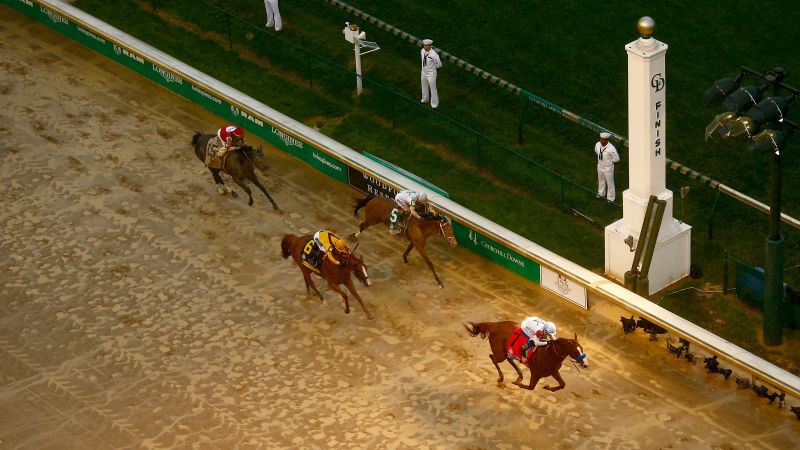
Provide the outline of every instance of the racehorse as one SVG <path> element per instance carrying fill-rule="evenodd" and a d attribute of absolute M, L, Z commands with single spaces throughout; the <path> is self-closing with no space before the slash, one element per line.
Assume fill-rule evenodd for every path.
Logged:
<path fill-rule="evenodd" d="M 324 279 L 330 288 L 341 295 L 345 303 L 345 313 L 349 315 L 350 309 L 347 294 L 338 285 L 345 285 L 357 300 L 368 319 L 373 319 L 365 307 L 362 300 L 356 290 L 350 275 L 352 273 L 367 287 L 371 284 L 366 267 L 362 258 L 356 255 L 355 250 L 342 259 L 342 265 L 338 265 L 325 256 L 320 266 L 318 275 Z M 322 294 L 318 291 L 311 276 L 312 270 L 302 263 L 301 255 L 306 245 L 314 238 L 311 234 L 299 237 L 292 234 L 284 234 L 281 243 L 282 257 L 288 259 L 290 255 L 301 271 L 304 279 L 308 294 L 311 295 L 311 288 L 318 295 L 320 301 L 324 301 Z"/>
<path fill-rule="evenodd" d="M 522 388 L 533 390 L 541 378 L 551 376 L 558 382 L 559 386 L 551 387 L 545 384 L 544 389 L 554 392 L 565 387 L 565 383 L 559 372 L 561 366 L 565 358 L 569 357 L 575 361 L 579 361 L 584 368 L 589 366 L 588 360 L 577 340 L 577 335 L 572 339 L 559 338 L 554 341 L 548 342 L 546 346 L 538 347 L 528 359 L 527 363 L 530 373 L 530 382 L 527 386 L 522 384 L 523 376 L 513 359 L 509 358 L 506 351 L 509 339 L 513 331 L 519 326 L 516 322 L 508 321 L 499 322 L 469 323 L 463 324 L 469 334 L 474 337 L 479 335 L 484 339 L 488 337 L 492 353 L 488 355 L 499 373 L 498 383 L 503 382 L 504 376 L 498 364 L 505 360 L 509 361 L 518 374 L 518 378 L 512 383 Z"/>
<path fill-rule="evenodd" d="M 245 180 L 249 180 L 264 193 L 272 205 L 274 210 L 278 209 L 277 205 L 256 175 L 254 170 L 256 166 L 265 167 L 263 150 L 246 145 L 228 153 L 223 162 L 223 168 L 209 168 L 215 183 L 222 189 L 220 192 L 230 191 L 233 197 L 238 197 L 237 193 L 227 188 L 219 173 L 221 171 L 231 176 L 234 182 L 249 195 L 249 206 L 254 205 L 252 193 L 249 187 L 245 184 Z M 206 148 L 209 140 L 217 135 L 213 134 L 206 134 L 196 131 L 192 139 L 192 145 L 198 159 L 205 162 Z"/>
<path fill-rule="evenodd" d="M 404 262 L 408 263 L 408 256 L 412 248 L 416 248 L 433 274 L 440 288 L 443 288 L 443 284 L 437 274 L 432 263 L 426 254 L 424 249 L 427 238 L 432 235 L 439 235 L 448 241 L 451 247 L 456 247 L 457 243 L 449 219 L 440 213 L 428 219 L 420 220 L 413 216 L 409 217 L 407 226 L 405 230 L 405 235 L 409 242 L 408 246 L 403 255 Z M 389 216 L 395 205 L 394 200 L 384 197 L 377 197 L 370 195 L 363 199 L 357 199 L 354 205 L 354 217 L 358 220 L 358 213 L 361 208 L 365 208 L 365 220 L 360 223 L 358 231 L 352 234 L 356 238 L 369 226 L 380 223 L 389 225 Z"/>

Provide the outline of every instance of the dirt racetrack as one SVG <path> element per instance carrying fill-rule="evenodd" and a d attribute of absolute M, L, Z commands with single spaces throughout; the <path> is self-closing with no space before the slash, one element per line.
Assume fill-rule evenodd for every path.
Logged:
<path fill-rule="evenodd" d="M 460 248 L 451 250 L 442 239 L 429 240 L 429 252 L 446 286 L 439 290 L 416 252 L 402 264 L 403 242 L 387 237 L 384 227 L 367 230 L 360 242 L 374 285 L 359 291 L 376 319 L 368 321 L 356 304 L 348 316 L 334 293 L 323 287 L 328 306 L 306 294 L 298 268 L 280 257 L 279 242 L 284 232 L 303 233 L 326 227 L 346 235 L 355 229 L 351 205 L 356 193 L 282 153 L 267 149 L 272 170 L 264 182 L 283 211 L 276 214 L 259 192 L 254 205 L 216 193 L 210 176 L 187 145 L 194 129 L 212 131 L 222 120 L 8 8 L 0 5 L 0 160 L 3 164 L 0 252 L 0 449 L 197 448 L 797 448 L 800 421 L 752 393 L 673 356 L 641 334 L 622 336 L 617 308 L 597 302 L 588 313 Z M 509 384 L 497 385 L 487 342 L 465 334 L 461 321 L 519 320 L 535 314 L 557 322 L 561 337 L 577 333 L 592 366 L 578 373 L 570 363 L 561 370 L 568 387 L 554 394 L 540 388 L 527 392 Z M 507 381 L 514 372 L 504 363 Z"/>

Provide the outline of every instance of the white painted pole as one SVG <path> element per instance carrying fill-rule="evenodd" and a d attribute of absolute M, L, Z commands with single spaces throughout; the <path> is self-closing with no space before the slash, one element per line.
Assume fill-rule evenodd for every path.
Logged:
<path fill-rule="evenodd" d="M 360 43 L 360 39 L 356 38 L 354 40 L 354 45 L 355 63 L 357 91 L 357 95 L 361 95 L 363 89 L 362 86 L 362 79 L 361 60 Z"/>

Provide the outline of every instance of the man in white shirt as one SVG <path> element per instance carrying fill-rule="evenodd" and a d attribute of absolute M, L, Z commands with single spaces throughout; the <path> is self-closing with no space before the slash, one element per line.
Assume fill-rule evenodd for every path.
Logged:
<path fill-rule="evenodd" d="M 600 135 L 600 140 L 596 144 L 594 150 L 597 157 L 598 189 L 597 196 L 600 198 L 606 197 L 609 202 L 615 201 L 614 165 L 621 160 L 615 147 L 609 141 L 611 134 L 603 131 Z"/>
<path fill-rule="evenodd" d="M 421 51 L 421 80 L 422 96 L 421 103 L 426 103 L 430 102 L 431 107 L 435 109 L 439 106 L 439 100 L 436 82 L 438 69 L 443 66 L 441 60 L 437 52 L 432 49 L 432 39 L 424 39 Z"/>

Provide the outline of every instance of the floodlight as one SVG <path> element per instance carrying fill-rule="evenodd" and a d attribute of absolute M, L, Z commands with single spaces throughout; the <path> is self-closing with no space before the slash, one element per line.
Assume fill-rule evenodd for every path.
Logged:
<path fill-rule="evenodd" d="M 719 137 L 724 137 L 727 133 L 727 125 L 738 117 L 736 113 L 728 111 L 717 115 L 706 128 L 705 139 L 707 141 L 714 138 L 715 132 Z"/>
<path fill-rule="evenodd" d="M 727 124 L 725 133 L 720 132 L 719 134 L 724 138 L 731 138 L 737 140 L 745 140 L 755 135 L 761 127 L 762 123 L 755 120 L 751 117 L 747 116 L 741 116 Z"/>
<path fill-rule="evenodd" d="M 740 88 L 731 93 L 722 103 L 722 106 L 729 110 L 738 112 L 752 107 L 762 100 L 763 92 L 770 86 L 766 84 L 761 86 L 748 86 Z"/>
<path fill-rule="evenodd" d="M 747 145 L 747 148 L 752 151 L 768 152 L 772 153 L 780 150 L 782 147 L 786 137 L 780 130 L 766 129 L 751 138 Z"/>
<path fill-rule="evenodd" d="M 744 75 L 744 71 L 734 78 L 724 78 L 716 81 L 704 94 L 704 102 L 706 106 L 716 105 L 721 103 L 729 95 L 739 87 L 739 84 Z"/>
<path fill-rule="evenodd" d="M 788 100 L 782 97 L 770 97 L 760 101 L 754 106 L 747 111 L 747 116 L 750 117 L 760 125 L 769 122 L 782 122 L 785 116 L 788 104 L 795 96 L 791 96 Z"/>

